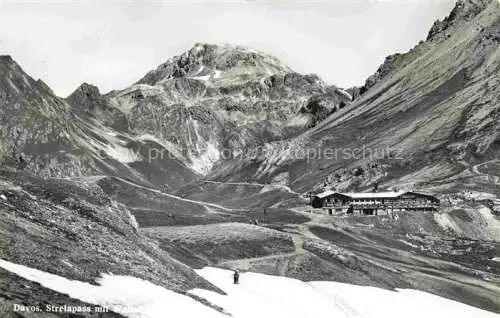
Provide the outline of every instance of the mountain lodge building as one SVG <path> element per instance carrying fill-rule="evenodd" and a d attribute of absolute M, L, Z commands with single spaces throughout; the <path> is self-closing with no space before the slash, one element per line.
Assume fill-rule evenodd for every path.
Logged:
<path fill-rule="evenodd" d="M 360 193 L 341 193 L 333 191 L 325 191 L 325 192 L 317 194 L 311 198 L 311 204 L 313 208 L 321 208 L 328 210 L 328 214 L 353 214 L 376 215 L 385 215 L 395 211 L 409 211 L 413 210 L 428 211 L 436 211 L 439 205 L 439 201 L 435 196 L 414 192 L 398 191 L 382 192 Z"/>

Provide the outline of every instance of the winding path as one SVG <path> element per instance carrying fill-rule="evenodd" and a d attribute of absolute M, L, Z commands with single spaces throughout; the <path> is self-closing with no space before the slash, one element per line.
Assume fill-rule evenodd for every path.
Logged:
<path fill-rule="evenodd" d="M 257 262 L 275 259 L 279 259 L 276 265 L 278 273 L 283 276 L 285 275 L 288 265 L 290 261 L 287 257 L 302 255 L 308 252 L 303 247 L 303 246 L 306 239 L 320 239 L 308 229 L 310 225 L 318 225 L 325 226 L 326 224 L 320 221 L 326 216 L 311 213 L 307 213 L 299 210 L 291 209 L 292 211 L 303 214 L 310 218 L 310 221 L 300 224 L 295 224 L 289 231 L 285 231 L 292 239 L 294 247 L 294 251 L 290 252 L 269 255 L 225 261 L 218 264 L 219 267 L 236 268 L 243 270 L 250 270 L 252 263 Z"/>
<path fill-rule="evenodd" d="M 458 161 L 458 164 L 459 163 L 465 167 L 469 172 L 478 176 L 485 177 L 486 177 L 488 181 L 490 181 L 496 185 L 500 185 L 500 176 L 490 174 L 486 173 L 480 171 L 480 167 L 486 165 L 490 163 L 493 163 L 500 164 L 500 161 L 496 159 L 492 159 L 494 160 L 491 160 L 473 165 L 471 165 L 465 161 L 463 160 Z"/>
<path fill-rule="evenodd" d="M 479 170 L 481 166 L 491 163 L 493 163 L 500 164 L 500 162 L 496 160 L 492 160 L 484 162 L 474 165 L 473 165 L 471 169 L 472 171 L 473 172 L 478 175 L 485 176 L 495 184 L 498 185 L 500 185 L 500 178 L 499 176 L 486 173 L 484 173 Z"/>
<path fill-rule="evenodd" d="M 214 212 L 208 208 L 212 208 L 219 209 L 225 211 L 231 212 L 232 211 L 245 211 L 242 209 L 235 209 L 229 208 L 216 204 L 203 201 L 198 201 L 184 198 L 171 194 L 163 192 L 157 189 L 134 183 L 125 179 L 119 177 L 115 177 L 116 179 L 121 181 L 132 186 L 146 190 L 181 201 L 192 203 L 204 206 L 205 208 L 211 212 Z"/>
<path fill-rule="evenodd" d="M 286 192 L 293 193 L 291 194 L 301 195 L 301 194 L 294 191 L 289 187 L 284 185 L 274 184 L 267 184 L 252 182 L 225 182 L 211 181 L 207 180 L 202 182 L 207 183 L 226 185 L 241 185 L 248 186 L 265 187 L 269 187 L 277 189 L 283 190 Z"/>

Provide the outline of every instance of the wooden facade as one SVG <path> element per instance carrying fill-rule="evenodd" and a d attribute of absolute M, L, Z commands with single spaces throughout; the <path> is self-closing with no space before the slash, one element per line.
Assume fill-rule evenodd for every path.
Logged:
<path fill-rule="evenodd" d="M 414 192 L 404 192 L 402 191 L 396 192 L 350 193 L 342 193 L 331 191 L 327 191 L 314 196 L 311 201 L 311 205 L 315 208 L 323 208 L 330 214 L 353 214 L 376 215 L 384 215 L 399 211 L 431 211 L 436 210 L 439 206 L 439 201 L 435 196 Z"/>

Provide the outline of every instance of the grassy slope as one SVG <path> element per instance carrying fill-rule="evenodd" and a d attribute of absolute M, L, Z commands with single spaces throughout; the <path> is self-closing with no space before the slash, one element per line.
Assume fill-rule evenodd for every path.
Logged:
<path fill-rule="evenodd" d="M 293 242 L 290 236 L 284 233 L 258 226 L 240 223 L 222 223 L 218 224 L 178 227 L 168 227 L 148 228 L 143 230 L 147 235 L 160 241 L 160 248 L 164 243 L 168 246 L 173 243 L 182 248 L 190 254 L 196 257 L 206 260 L 206 265 L 213 265 L 224 261 L 245 258 L 249 258 L 289 252 L 294 250 Z M 189 255 L 183 255 L 185 258 Z"/>

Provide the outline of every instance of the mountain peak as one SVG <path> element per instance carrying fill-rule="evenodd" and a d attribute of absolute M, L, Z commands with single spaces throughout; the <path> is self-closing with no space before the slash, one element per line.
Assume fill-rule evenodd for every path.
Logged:
<path fill-rule="evenodd" d="M 31 77 L 27 75 L 18 63 L 9 55 L 0 55 L 0 91 L 4 94 L 15 96 L 24 94 L 37 88 L 37 84 Z"/>
<path fill-rule="evenodd" d="M 104 99 L 99 90 L 98 87 L 84 82 L 71 94 L 66 98 L 70 105 L 76 108 L 85 108 L 92 107 L 96 105 L 104 104 Z"/>
<path fill-rule="evenodd" d="M 11 56 L 12 55 L 0 55 L 0 62 L 3 63 L 10 63 L 14 62 L 14 61 Z"/>
<path fill-rule="evenodd" d="M 96 86 L 85 82 L 81 84 L 72 94 L 78 93 L 82 93 L 89 97 L 92 96 L 101 96 L 101 94 L 99 88 Z"/>
<path fill-rule="evenodd" d="M 230 73 L 233 78 L 245 75 L 249 78 L 268 76 L 278 74 L 282 75 L 293 71 L 276 57 L 245 47 L 234 45 L 220 44 L 194 43 L 194 46 L 187 51 L 166 61 L 156 69 L 150 72 L 137 83 L 155 85 L 159 82 L 175 78 L 188 77 L 204 80 L 214 80 L 224 77 L 224 73 Z"/>
<path fill-rule="evenodd" d="M 442 38 L 447 36 L 447 32 L 450 28 L 454 26 L 470 20 L 476 16 L 482 11 L 491 3 L 496 0 L 457 0 L 456 4 L 448 16 L 442 20 L 436 20 L 428 33 L 427 40 L 432 40 Z"/>
<path fill-rule="evenodd" d="M 118 110 L 108 104 L 106 97 L 101 94 L 99 89 L 97 86 L 84 82 L 71 94 L 64 100 L 72 107 L 73 112 L 82 117 L 91 117 L 100 121 L 118 130 L 126 130 L 128 126 L 125 116 Z"/>
<path fill-rule="evenodd" d="M 20 71 L 24 73 L 19 65 L 11 56 L 12 55 L 0 55 L 0 75 L 1 75 L 8 72 L 9 71 Z"/>

